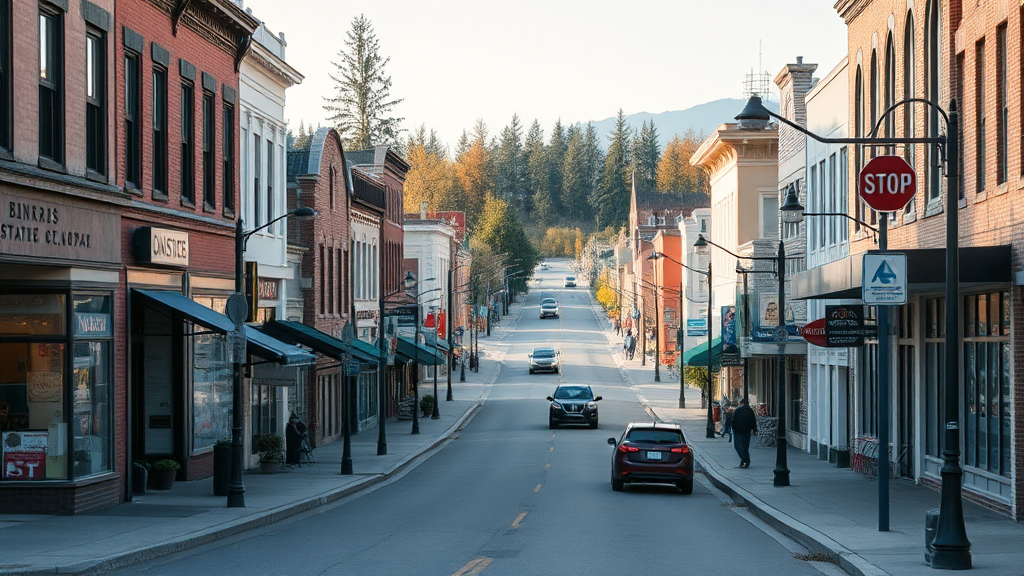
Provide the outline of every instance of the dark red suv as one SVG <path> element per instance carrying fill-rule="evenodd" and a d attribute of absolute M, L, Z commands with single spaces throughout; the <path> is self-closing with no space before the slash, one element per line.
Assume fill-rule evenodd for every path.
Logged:
<path fill-rule="evenodd" d="M 626 483 L 674 483 L 683 494 L 691 494 L 693 490 L 693 455 L 685 440 L 682 430 L 679 425 L 647 422 L 629 424 L 618 441 L 614 438 L 609 438 L 607 442 L 615 448 L 612 455 L 611 478 L 612 490 L 622 491 Z"/>

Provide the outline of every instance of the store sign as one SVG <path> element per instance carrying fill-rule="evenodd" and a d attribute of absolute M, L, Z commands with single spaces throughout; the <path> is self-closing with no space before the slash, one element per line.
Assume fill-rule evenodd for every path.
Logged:
<path fill-rule="evenodd" d="M 260 300 L 277 300 L 279 297 L 279 288 L 280 280 L 274 279 L 259 278 L 257 288 L 258 296 Z"/>
<path fill-rule="evenodd" d="M 150 227 L 141 227 L 135 230 L 134 237 L 136 258 L 139 263 L 161 265 L 185 268 L 189 267 L 189 257 L 190 253 L 189 236 L 187 232 Z"/>
<path fill-rule="evenodd" d="M 691 318 L 686 321 L 687 336 L 696 336 L 698 337 L 707 335 L 707 318 Z"/>
<path fill-rule="evenodd" d="M 825 309 L 825 335 L 827 347 L 858 347 L 864 345 L 864 305 L 827 305 Z"/>
<path fill-rule="evenodd" d="M 826 347 L 825 326 L 825 318 L 812 321 L 799 329 L 800 335 L 810 344 L 821 347 Z"/>
<path fill-rule="evenodd" d="M 898 253 L 872 254 L 868 253 L 863 255 L 862 272 L 862 299 L 865 304 L 882 305 L 899 305 L 906 304 L 908 296 L 907 275 L 907 254 Z"/>
<path fill-rule="evenodd" d="M 9 480 L 33 481 L 46 479 L 46 473 L 45 468 L 49 436 L 48 432 L 3 432 L 3 478 Z"/>
<path fill-rule="evenodd" d="M 120 262 L 120 248 L 116 232 L 120 228 L 119 215 L 0 193 L 0 256 L 24 256 L 63 260 L 71 260 L 116 263 Z"/>
<path fill-rule="evenodd" d="M 76 311 L 75 316 L 74 328 L 76 337 L 108 337 L 112 336 L 111 314 L 98 313 L 77 313 Z"/>

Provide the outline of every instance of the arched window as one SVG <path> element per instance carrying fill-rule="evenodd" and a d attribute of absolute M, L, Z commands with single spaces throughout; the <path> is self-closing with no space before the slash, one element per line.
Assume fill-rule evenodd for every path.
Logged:
<path fill-rule="evenodd" d="M 872 133 L 878 121 L 880 112 L 881 102 L 881 84 L 879 78 L 879 69 L 877 51 L 872 49 L 870 64 L 870 94 L 871 98 L 870 107 L 870 122 L 866 127 L 867 133 Z M 877 213 L 865 207 L 865 216 L 869 215 L 871 225 L 877 224 Z M 870 155 L 873 159 L 878 153 L 878 149 L 870 148 Z"/>
<path fill-rule="evenodd" d="M 883 113 L 887 110 L 895 103 L 896 87 L 896 57 L 892 33 L 890 32 L 887 37 L 886 43 L 885 66 L 884 95 L 882 110 Z M 894 124 L 893 120 L 894 116 L 891 113 L 885 117 L 884 129 L 886 138 L 894 136 Z M 889 154 L 895 153 L 894 149 L 890 148 Z"/>
<path fill-rule="evenodd" d="M 903 98 L 908 99 L 916 97 L 916 63 L 914 18 L 912 12 L 908 10 L 904 33 L 903 74 L 904 81 L 903 92 Z M 903 107 L 903 131 L 904 137 L 911 138 L 916 137 L 916 116 L 917 104 L 912 104 Z M 909 164 L 916 169 L 916 145 L 906 145 L 905 150 L 905 157 Z M 907 205 L 907 213 L 914 213 L 914 201 Z"/>
<path fill-rule="evenodd" d="M 940 0 L 930 0 L 927 5 L 926 12 L 924 72 L 925 80 L 925 97 L 934 104 L 941 105 L 941 54 L 942 50 Z M 932 201 L 942 197 L 942 186 L 941 169 L 936 166 L 940 163 L 939 150 L 936 145 L 927 145 L 926 172 L 927 200 Z M 926 120 L 925 131 L 929 137 L 939 135 L 942 129 L 938 112 L 935 107 L 929 106 L 925 116 Z"/>
<path fill-rule="evenodd" d="M 856 137 L 865 137 L 865 131 L 864 125 L 865 121 L 864 92 L 862 69 L 859 65 L 856 70 L 855 81 L 855 88 L 854 95 L 855 99 L 854 110 L 855 121 L 854 132 Z M 863 151 L 861 146 L 854 146 L 854 173 L 859 174 L 863 164 Z M 859 231 L 861 227 L 860 222 L 864 221 L 865 211 L 865 207 L 863 202 L 858 196 L 856 215 L 855 230 Z"/>

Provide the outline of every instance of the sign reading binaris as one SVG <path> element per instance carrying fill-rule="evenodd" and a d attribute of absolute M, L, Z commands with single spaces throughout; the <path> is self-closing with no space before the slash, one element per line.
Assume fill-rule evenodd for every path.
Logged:
<path fill-rule="evenodd" d="M 134 237 L 136 258 L 139 263 L 143 263 L 187 268 L 189 264 L 189 236 L 187 232 L 150 227 L 141 227 L 135 230 Z"/>

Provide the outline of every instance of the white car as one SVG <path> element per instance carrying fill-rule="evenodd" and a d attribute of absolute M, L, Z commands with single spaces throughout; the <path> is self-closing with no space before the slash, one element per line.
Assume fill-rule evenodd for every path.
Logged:
<path fill-rule="evenodd" d="M 576 277 L 571 275 L 565 277 L 564 282 L 564 287 L 576 287 Z"/>

